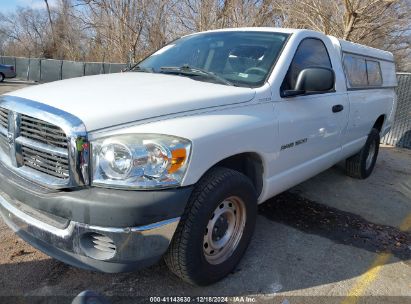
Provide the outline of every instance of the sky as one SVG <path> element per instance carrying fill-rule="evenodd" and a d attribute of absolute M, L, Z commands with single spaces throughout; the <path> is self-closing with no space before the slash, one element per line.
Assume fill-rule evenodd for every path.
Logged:
<path fill-rule="evenodd" d="M 39 8 L 44 8 L 45 4 L 44 0 L 0 0 L 0 12 L 5 13 L 14 11 L 18 6 L 24 7 Z M 56 0 L 49 0 L 49 4 L 52 6 L 53 5 L 58 1 Z"/>

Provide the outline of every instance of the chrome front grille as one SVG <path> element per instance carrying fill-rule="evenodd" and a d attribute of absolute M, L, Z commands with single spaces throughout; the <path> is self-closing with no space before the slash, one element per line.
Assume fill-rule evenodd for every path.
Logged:
<path fill-rule="evenodd" d="M 69 171 L 68 158 L 55 155 L 51 153 L 44 152 L 28 147 L 22 146 L 22 150 L 23 162 L 24 166 L 27 166 L 33 169 L 58 178 L 65 179 L 69 179 Z"/>
<path fill-rule="evenodd" d="M 59 127 L 39 119 L 22 114 L 20 120 L 20 137 L 16 139 L 21 145 L 21 150 L 23 165 L 52 176 L 63 179 L 69 179 L 69 170 L 67 148 L 67 138 L 63 130 Z M 26 140 L 21 140 L 22 137 Z"/>
<path fill-rule="evenodd" d="M 23 114 L 21 117 L 20 132 L 20 136 L 55 147 L 67 149 L 67 137 L 63 130 L 59 127 L 39 119 L 34 118 Z"/>
<path fill-rule="evenodd" d="M 2 108 L 0 108 L 0 144 L 4 146 L 7 145 L 7 138 L 8 122 L 8 118 L 9 110 Z"/>
<path fill-rule="evenodd" d="M 2 108 L 0 108 L 0 126 L 6 129 L 8 128 L 8 116 L 9 110 Z"/>
<path fill-rule="evenodd" d="M 89 159 L 89 146 L 87 142 L 87 134 L 83 123 L 76 117 L 68 113 L 41 103 L 21 98 L 10 96 L 0 96 L 0 161 L 15 172 L 44 186 L 58 189 L 82 186 L 89 183 L 89 173 L 88 169 Z"/>

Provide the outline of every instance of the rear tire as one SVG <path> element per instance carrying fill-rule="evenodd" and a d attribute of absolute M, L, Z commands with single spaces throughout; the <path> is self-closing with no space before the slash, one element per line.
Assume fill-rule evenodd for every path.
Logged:
<path fill-rule="evenodd" d="M 240 172 L 222 167 L 218 167 L 210 170 L 197 184 L 191 196 L 169 248 L 165 256 L 165 261 L 170 270 L 186 282 L 197 285 L 208 285 L 218 281 L 228 275 L 233 270 L 244 254 L 252 237 L 255 225 L 257 213 L 257 197 L 255 189 L 250 180 Z"/>
<path fill-rule="evenodd" d="M 361 150 L 356 154 L 346 160 L 346 174 L 349 176 L 360 179 L 364 179 L 370 176 L 375 166 L 379 150 L 380 138 L 379 132 L 377 129 L 373 128 L 368 136 L 367 140 L 365 144 Z"/>
<path fill-rule="evenodd" d="M 0 73 L 0 82 L 3 82 L 5 78 L 4 74 L 2 73 Z"/>

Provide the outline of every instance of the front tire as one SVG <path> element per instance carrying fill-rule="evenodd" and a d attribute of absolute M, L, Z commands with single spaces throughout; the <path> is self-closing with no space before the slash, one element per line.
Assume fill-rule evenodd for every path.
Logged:
<path fill-rule="evenodd" d="M 4 74 L 0 73 L 0 82 L 3 82 L 5 78 Z"/>
<path fill-rule="evenodd" d="M 245 252 L 251 239 L 255 225 L 257 213 L 257 198 L 255 189 L 250 180 L 240 172 L 222 167 L 218 167 L 210 170 L 198 183 L 191 196 L 169 248 L 165 256 L 166 263 L 171 271 L 185 281 L 197 285 L 206 285 L 214 283 L 228 275 L 236 266 Z"/>
<path fill-rule="evenodd" d="M 360 179 L 364 179 L 370 176 L 375 166 L 379 150 L 380 138 L 379 132 L 377 129 L 373 128 L 368 136 L 367 140 L 365 144 L 361 150 L 356 154 L 346 160 L 346 172 L 349 176 Z"/>

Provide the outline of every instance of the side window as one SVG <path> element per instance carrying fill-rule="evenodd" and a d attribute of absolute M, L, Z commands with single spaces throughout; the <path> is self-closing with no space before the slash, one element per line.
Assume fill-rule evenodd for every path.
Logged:
<path fill-rule="evenodd" d="M 293 59 L 281 87 L 281 90 L 289 90 L 294 89 L 298 75 L 303 69 L 311 67 L 321 67 L 332 68 L 331 62 L 326 48 L 324 44 L 321 40 L 313 38 L 305 38 L 300 44 L 297 49 Z"/>
<path fill-rule="evenodd" d="M 368 79 L 368 85 L 373 86 L 381 86 L 382 84 L 382 79 L 380 65 L 378 61 L 366 60 L 367 71 Z"/>
<path fill-rule="evenodd" d="M 352 88 L 365 88 L 369 86 L 382 86 L 382 77 L 381 73 L 380 64 L 378 61 L 365 59 L 366 58 L 358 56 L 346 54 L 345 53 L 343 62 L 346 75 L 349 83 Z"/>
<path fill-rule="evenodd" d="M 365 59 L 363 58 L 358 57 L 345 54 L 344 57 L 344 66 L 345 70 L 350 86 L 354 88 L 357 87 L 365 87 L 368 85 L 367 78 L 367 68 Z"/>

